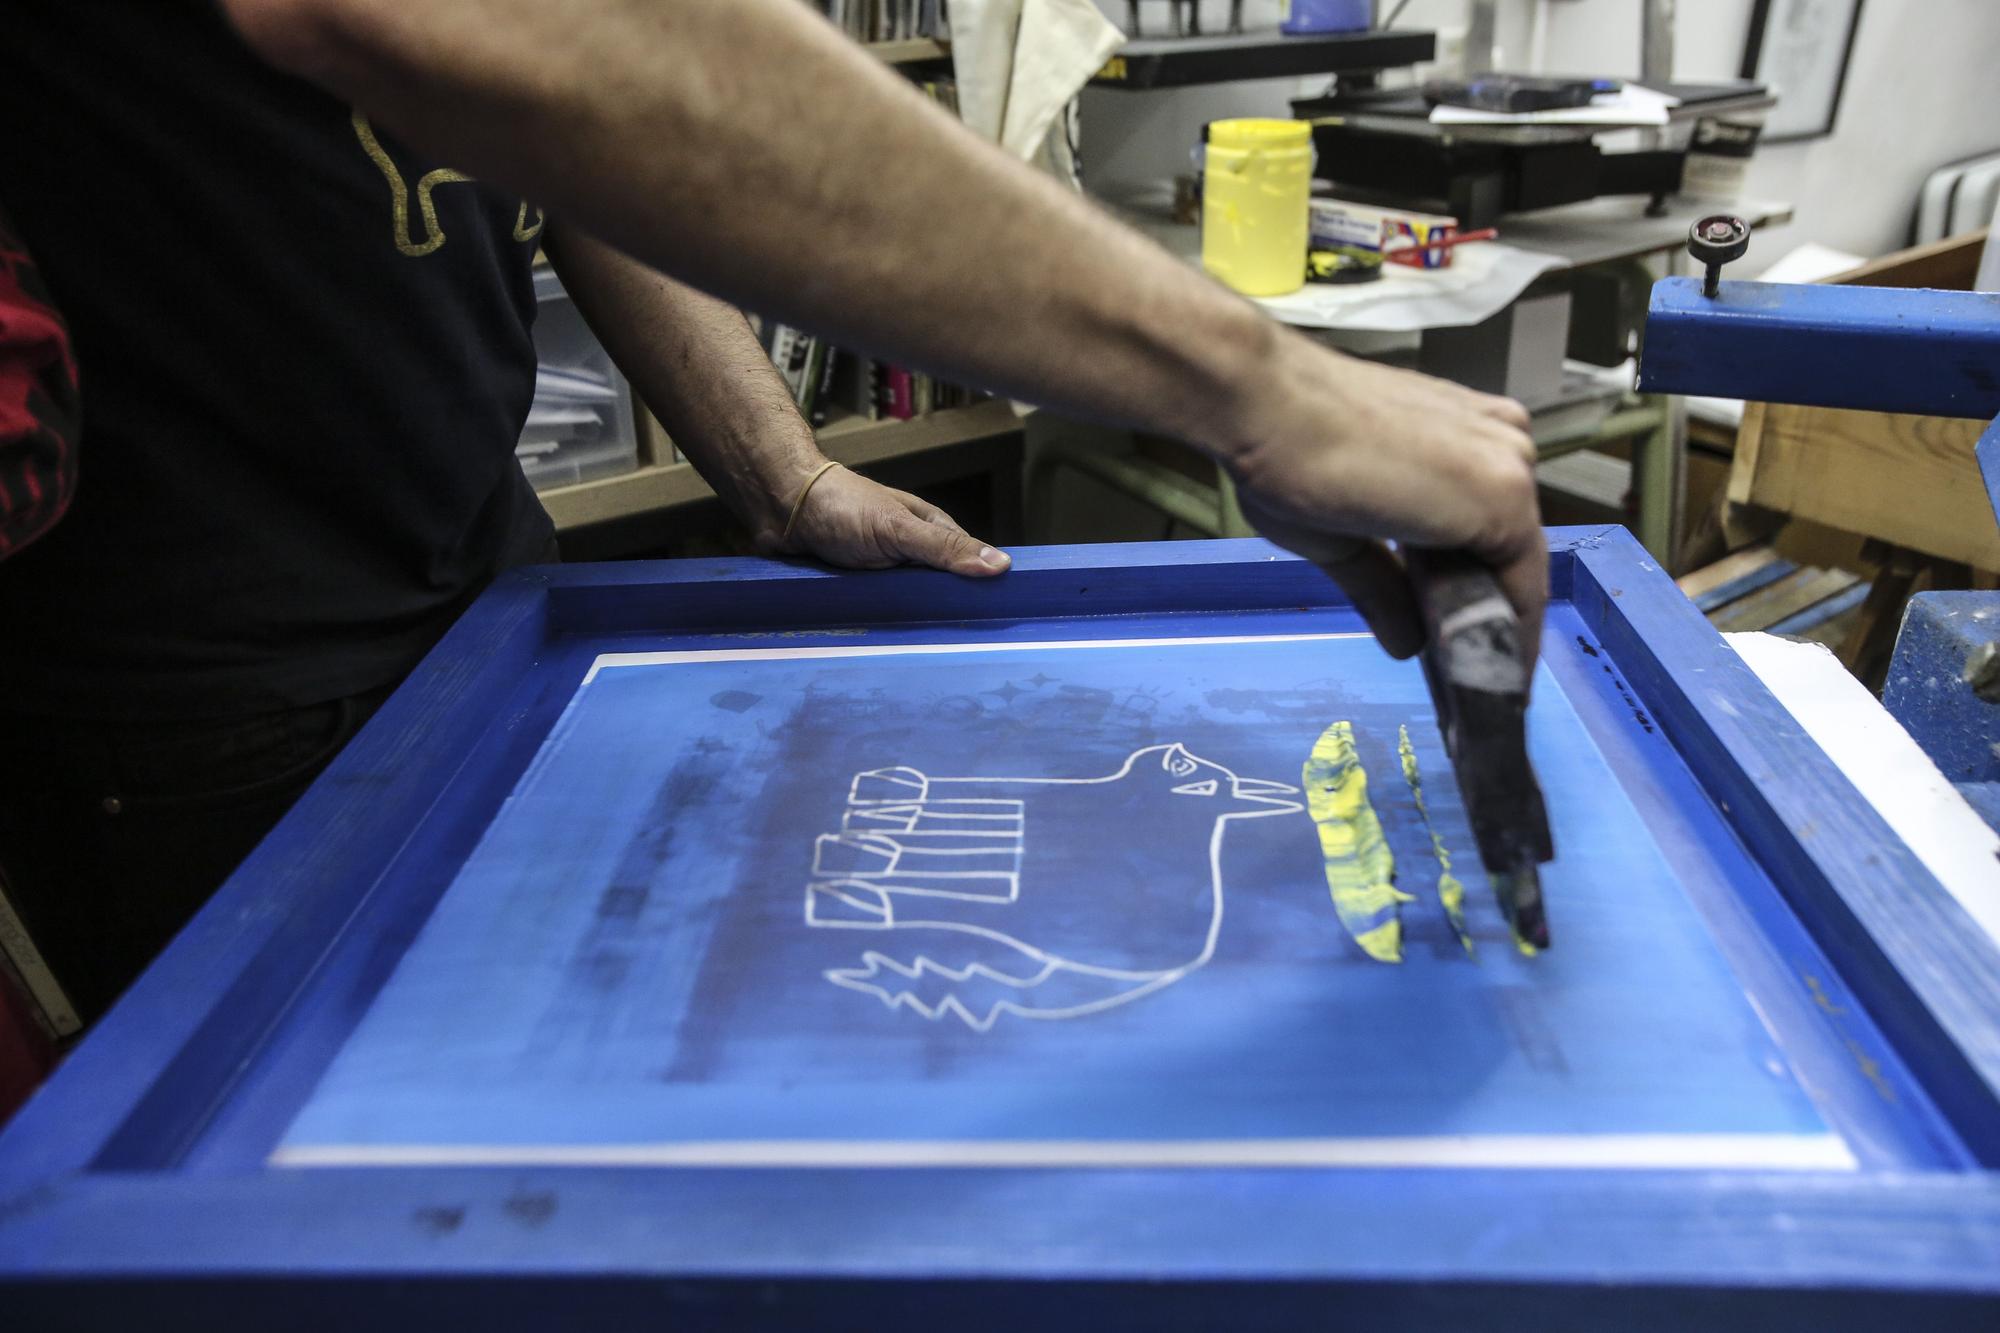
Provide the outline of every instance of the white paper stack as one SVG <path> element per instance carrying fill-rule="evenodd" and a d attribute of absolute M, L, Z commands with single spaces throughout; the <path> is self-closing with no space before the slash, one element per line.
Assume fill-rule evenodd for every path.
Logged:
<path fill-rule="evenodd" d="M 1506 113 L 1443 105 L 1433 107 L 1429 117 L 1432 124 L 1479 125 L 1566 125 L 1611 127 L 1664 126 L 1669 122 L 1671 110 L 1679 105 L 1681 99 L 1633 84 L 1626 84 L 1619 92 L 1597 95 L 1590 106 L 1529 113 Z"/>
<path fill-rule="evenodd" d="M 535 394 L 517 450 L 517 457 L 530 458 L 552 453 L 566 443 L 594 441 L 608 426 L 608 405 L 617 401 L 618 393 L 604 373 L 585 367 L 556 367 L 544 365 L 537 368 Z"/>

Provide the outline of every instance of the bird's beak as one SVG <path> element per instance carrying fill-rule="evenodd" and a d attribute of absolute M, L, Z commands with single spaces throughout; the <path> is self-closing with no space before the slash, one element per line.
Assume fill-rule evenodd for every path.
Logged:
<path fill-rule="evenodd" d="M 1271 808 L 1260 812 L 1273 814 L 1300 810 L 1302 806 L 1296 801 L 1283 798 L 1298 795 L 1298 788 L 1278 782 L 1254 779 L 1236 778 L 1233 783 L 1232 792 L 1238 799 L 1256 805 Z"/>

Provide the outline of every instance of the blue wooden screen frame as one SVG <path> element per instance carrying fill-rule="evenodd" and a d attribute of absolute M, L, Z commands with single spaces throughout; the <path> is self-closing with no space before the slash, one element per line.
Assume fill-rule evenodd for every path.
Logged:
<path fill-rule="evenodd" d="M 1337 1311 L 1440 1319 L 1532 1317 L 1558 1327 L 1787 1320 L 1863 1327 L 1910 1300 L 1946 1323 L 1991 1321 L 2000 1274 L 2000 953 L 1624 529 L 1551 529 L 1553 594 L 1571 603 L 1980 1165 L 1978 1170 L 1897 1173 L 1260 1170 L 947 1171 L 195 1168 L 197 1140 L 230 1131 L 231 1093 L 361 905 L 452 784 L 510 786 L 574 679 L 551 679 L 541 698 L 521 687 L 575 635 L 648 629 L 726 631 L 1344 606 L 1318 570 L 1259 541 L 1024 549 L 1007 578 L 976 583 L 909 569 L 862 577 L 766 561 L 728 560 L 538 568 L 506 577 L 484 596 L 0 1139 L 0 1309 L 53 1319 L 271 1316 L 291 1327 L 452 1311 L 510 1327 L 670 1310 L 701 1327 L 950 1320 L 974 1329 L 1038 1318 L 1202 1327 L 1305 1319 L 1320 1327 Z M 817 1217 L 868 1217 L 869 1227 L 770 1228 L 808 1198 Z M 320 1001 L 365 1006 L 363 993 Z"/>

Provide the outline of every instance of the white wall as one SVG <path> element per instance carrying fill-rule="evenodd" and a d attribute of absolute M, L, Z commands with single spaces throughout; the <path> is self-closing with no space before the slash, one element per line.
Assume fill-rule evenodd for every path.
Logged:
<path fill-rule="evenodd" d="M 1793 203 L 1798 221 L 1791 229 L 1760 239 L 1746 273 L 1807 239 L 1872 256 L 1900 248 L 1906 239 L 1917 191 L 1928 172 L 1945 163 L 2000 146 L 2000 0 L 1865 0 L 1839 121 L 1832 138 L 1763 148 L 1751 171 L 1748 195 Z M 1279 80 L 1179 92 L 1132 94 L 1093 90 L 1085 95 L 1084 145 L 1086 177 L 1094 184 L 1164 177 L 1187 169 L 1188 153 L 1206 120 L 1233 115 L 1283 115 L 1299 81 Z M 1546 66 L 1550 71 L 1628 76 L 1638 73 L 1641 0 L 1547 0 Z M 1676 75 L 1683 80 L 1725 79 L 1738 73 L 1753 0 L 1677 0 Z M 1504 59 L 1517 67 L 1527 62 L 1535 0 L 1501 0 L 1499 34 Z M 1464 26 L 1469 0 L 1412 0 L 1398 25 L 1443 30 Z M 1279 0 L 1249 0 L 1247 15 L 1252 23 L 1274 24 Z M 1162 31 L 1168 11 L 1162 0 L 1146 0 L 1149 31 Z M 1096 0 L 1116 22 L 1125 19 L 1125 0 Z M 1227 0 L 1206 0 L 1205 16 L 1226 19 Z"/>
<path fill-rule="evenodd" d="M 1753 250 L 1752 269 L 1807 239 L 1871 256 L 1901 248 L 1906 242 L 1917 190 L 1934 167 L 1984 151 L 2000 151 L 2000 4 L 1993 0 L 1865 0 L 1835 134 L 1829 138 L 1764 147 L 1753 164 L 1747 194 L 1795 204 L 1797 223 Z M 1638 0 L 1549 0 L 1549 68 L 1637 74 Z M 1676 77 L 1687 80 L 1734 77 L 1739 71 L 1753 0 L 1679 0 L 1676 18 Z"/>

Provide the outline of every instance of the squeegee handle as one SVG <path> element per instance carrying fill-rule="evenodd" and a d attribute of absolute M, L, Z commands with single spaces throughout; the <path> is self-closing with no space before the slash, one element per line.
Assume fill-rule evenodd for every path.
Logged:
<path fill-rule="evenodd" d="M 1405 552 L 1426 630 L 1428 656 L 1445 684 L 1494 694 L 1527 696 L 1530 669 L 1521 652 L 1522 637 L 1520 621 L 1491 568 L 1464 552 L 1414 549 Z"/>

